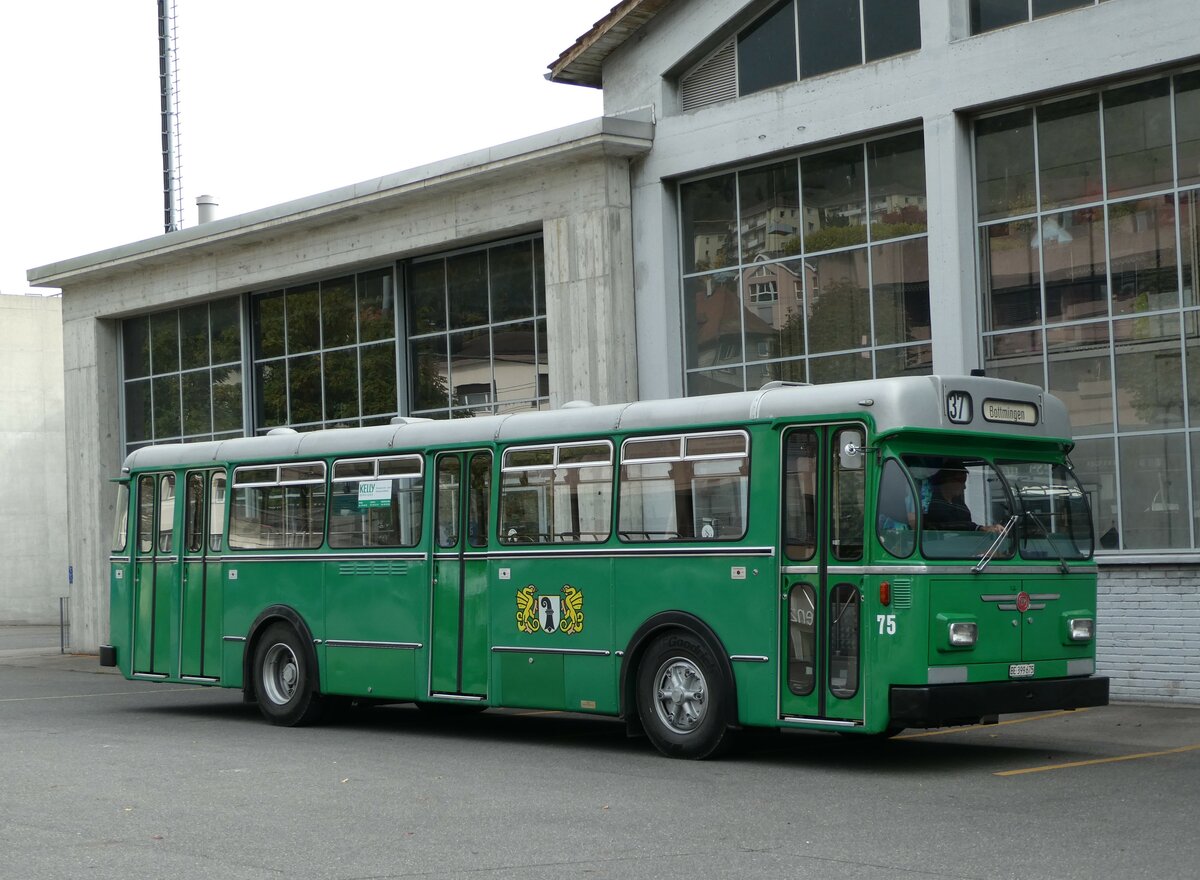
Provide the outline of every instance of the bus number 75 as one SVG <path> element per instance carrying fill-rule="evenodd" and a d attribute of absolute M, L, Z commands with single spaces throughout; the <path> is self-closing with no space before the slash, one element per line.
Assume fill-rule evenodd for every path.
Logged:
<path fill-rule="evenodd" d="M 896 618 L 896 614 L 877 614 L 876 617 L 879 628 L 879 634 L 893 635 L 897 632 Z"/>

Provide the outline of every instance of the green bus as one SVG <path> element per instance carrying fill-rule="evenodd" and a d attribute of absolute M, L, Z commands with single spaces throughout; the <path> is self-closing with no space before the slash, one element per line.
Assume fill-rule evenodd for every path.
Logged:
<path fill-rule="evenodd" d="M 617 716 L 668 756 L 715 756 L 741 727 L 794 728 L 887 736 L 905 728 L 985 723 L 1000 714 L 1107 704 L 1109 680 L 1095 675 L 1096 572 L 1088 497 L 1066 459 L 1072 445 L 1065 406 L 1036 387 L 991 378 L 924 376 L 816 386 L 775 383 L 753 392 L 435 421 L 397 418 L 392 424 L 139 448 L 123 467 L 111 561 L 111 639 L 100 659 L 132 679 L 238 688 L 275 725 L 309 724 L 331 707 L 356 701 L 414 702 L 422 706 L 518 707 Z"/>

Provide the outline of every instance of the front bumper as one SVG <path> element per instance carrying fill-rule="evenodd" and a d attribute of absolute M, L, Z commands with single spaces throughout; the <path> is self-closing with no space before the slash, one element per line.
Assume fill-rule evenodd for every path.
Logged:
<path fill-rule="evenodd" d="M 895 686 L 890 689 L 890 725 L 908 727 L 934 727 L 977 723 L 990 716 L 1037 711 L 1074 709 L 1107 705 L 1109 701 L 1109 678 L 1092 676 L 1085 678 L 1071 678 L 917 686 Z"/>

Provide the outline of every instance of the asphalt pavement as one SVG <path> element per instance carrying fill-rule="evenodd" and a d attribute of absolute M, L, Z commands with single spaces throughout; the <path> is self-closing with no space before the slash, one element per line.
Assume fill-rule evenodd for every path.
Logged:
<path fill-rule="evenodd" d="M 909 732 L 887 742 L 799 732 L 751 738 L 739 752 L 718 761 L 692 762 L 665 759 L 614 720 L 550 712 L 493 710 L 467 718 L 438 717 L 401 704 L 352 713 L 333 723 L 299 730 L 270 727 L 232 690 L 127 681 L 89 656 L 59 654 L 57 629 L 41 634 L 0 631 L 0 876 L 21 880 L 170 878 L 382 880 L 386 878 L 679 878 L 933 878 L 1049 880 L 1197 877 L 1200 849 L 1194 828 L 1200 796 L 1200 709 L 1122 704 L 1097 709 L 1003 717 L 997 726 Z"/>

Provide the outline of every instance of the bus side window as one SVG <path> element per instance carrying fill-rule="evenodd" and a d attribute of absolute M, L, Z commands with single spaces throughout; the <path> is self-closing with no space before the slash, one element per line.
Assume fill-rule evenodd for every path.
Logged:
<path fill-rule="evenodd" d="M 208 549 L 213 552 L 219 552 L 222 548 L 222 540 L 224 523 L 226 477 L 225 473 L 214 473 L 211 478 Z"/>
<path fill-rule="evenodd" d="M 168 474 L 161 477 L 160 482 L 158 525 L 158 539 L 157 548 L 159 553 L 168 554 L 172 552 L 173 546 L 173 535 L 175 500 L 174 494 L 175 486 L 175 478 L 173 474 Z"/>
<path fill-rule="evenodd" d="M 468 518 L 467 529 L 468 544 L 472 547 L 486 547 L 488 542 L 488 517 L 490 498 L 491 452 L 474 453 L 470 459 L 468 467 L 469 474 L 468 497 Z"/>
<path fill-rule="evenodd" d="M 880 482 L 877 510 L 877 534 L 880 543 L 889 554 L 901 558 L 910 556 L 915 548 L 916 498 L 913 488 L 898 461 L 890 458 L 884 466 Z"/>
<path fill-rule="evenodd" d="M 817 446 L 815 432 L 808 430 L 795 430 L 788 435 L 785 454 L 784 497 L 784 540 L 787 556 L 794 560 L 810 560 L 816 551 Z"/>
<path fill-rule="evenodd" d="M 115 519 L 112 543 L 110 549 L 114 552 L 120 552 L 126 549 L 128 537 L 129 505 L 130 488 L 127 482 L 118 483 L 117 499 L 115 507 Z"/>
<path fill-rule="evenodd" d="M 836 453 L 849 442 L 851 437 L 862 437 L 861 428 L 846 428 L 836 432 L 833 443 L 832 470 L 833 474 L 830 546 L 833 558 L 842 561 L 861 560 L 863 547 L 865 488 L 865 468 L 848 469 L 841 466 L 840 458 Z"/>
<path fill-rule="evenodd" d="M 153 476 L 146 475 L 139 478 L 137 493 L 137 530 L 138 554 L 143 555 L 148 555 L 152 553 L 154 546 L 154 536 L 153 531 L 155 498 L 154 493 L 154 487 L 155 481 Z"/>
<path fill-rule="evenodd" d="M 191 473 L 187 475 L 185 497 L 185 546 L 188 553 L 198 553 L 203 547 L 204 533 L 204 475 L 200 473 Z"/>

